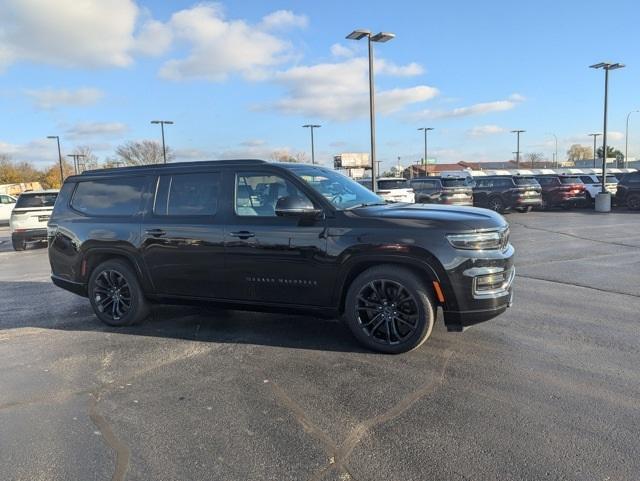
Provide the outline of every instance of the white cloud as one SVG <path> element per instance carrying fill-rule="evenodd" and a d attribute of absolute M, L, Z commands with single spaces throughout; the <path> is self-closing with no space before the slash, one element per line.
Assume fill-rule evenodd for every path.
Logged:
<path fill-rule="evenodd" d="M 260 26 L 266 30 L 273 30 L 291 27 L 304 28 L 308 25 L 308 18 L 303 15 L 298 15 L 288 10 L 279 10 L 266 15 L 262 20 Z"/>
<path fill-rule="evenodd" d="M 168 25 L 155 20 L 147 20 L 142 26 L 134 44 L 135 51 L 144 54 L 154 56 L 158 56 L 167 51 L 171 44 L 173 39 L 173 33 Z"/>
<path fill-rule="evenodd" d="M 355 55 L 355 51 L 351 48 L 350 48 L 338 43 L 336 43 L 331 46 L 331 54 L 336 57 L 350 58 Z"/>
<path fill-rule="evenodd" d="M 82 139 L 98 137 L 116 137 L 122 135 L 129 130 L 126 124 L 118 122 L 82 122 L 71 127 L 66 130 L 66 137 L 72 139 Z"/>
<path fill-rule="evenodd" d="M 525 98 L 517 94 L 513 94 L 509 99 L 478 103 L 465 107 L 461 107 L 446 111 L 434 111 L 428 109 L 412 113 L 409 117 L 413 120 L 440 119 L 472 116 L 504 111 L 510 110 L 516 107 Z"/>
<path fill-rule="evenodd" d="M 226 20 L 220 7 L 212 4 L 200 4 L 190 9 L 182 10 L 172 15 L 170 23 L 174 38 L 189 45 L 190 51 L 186 58 L 168 60 L 160 70 L 161 77 L 172 80 L 200 79 L 214 81 L 224 81 L 231 73 L 239 73 L 248 78 L 258 78 L 264 69 L 274 66 L 290 58 L 292 45 L 268 32 L 259 25 L 251 25 L 242 20 Z M 267 20 L 271 26 L 279 22 L 284 22 L 289 16 L 281 13 Z"/>
<path fill-rule="evenodd" d="M 275 74 L 273 79 L 288 89 L 285 97 L 269 106 L 260 106 L 264 109 L 270 107 L 284 113 L 339 120 L 348 120 L 366 115 L 368 111 L 368 61 L 364 58 L 353 58 L 342 62 L 293 67 Z M 407 88 L 401 88 L 377 92 L 378 111 L 383 114 L 396 112 L 411 104 L 428 100 L 439 94 L 437 89 L 424 85 Z M 380 74 L 392 74 L 407 71 L 404 67 L 389 68 L 388 62 L 386 67 L 381 70 Z"/>
<path fill-rule="evenodd" d="M 54 2 L 47 0 L 5 0 L 0 3 L 0 68 L 16 61 L 25 60 L 70 67 L 102 67 L 109 66 L 124 67 L 132 62 L 130 51 L 134 41 L 134 30 L 138 9 L 133 0 L 111 0 L 107 2 L 96 0 L 58 0 Z"/>
<path fill-rule="evenodd" d="M 399 66 L 391 62 L 381 59 L 376 62 L 374 69 L 376 74 L 385 74 L 393 76 L 416 76 L 424 73 L 424 70 L 422 66 L 414 62 L 408 64 L 403 66 Z"/>
<path fill-rule="evenodd" d="M 468 130 L 468 135 L 472 137 L 480 137 L 488 135 L 497 134 L 507 132 L 507 129 L 500 127 L 496 125 L 484 125 L 480 126 L 476 126 Z"/>
<path fill-rule="evenodd" d="M 625 136 L 624 133 L 616 131 L 608 131 L 607 134 L 607 140 L 618 141 L 624 140 Z"/>
<path fill-rule="evenodd" d="M 0 154 L 8 154 L 12 160 L 30 162 L 41 165 L 49 163 L 53 163 L 58 161 L 58 155 L 56 141 L 49 139 L 43 138 L 34 140 L 21 144 L 16 144 L 0 141 Z M 63 149 L 62 156 L 66 155 Z"/>
<path fill-rule="evenodd" d="M 46 88 L 42 89 L 25 90 L 24 93 L 33 100 L 35 107 L 47 110 L 56 108 L 60 106 L 86 106 L 94 104 L 100 100 L 104 94 L 101 90 L 93 88 L 80 88 L 75 90 Z"/>

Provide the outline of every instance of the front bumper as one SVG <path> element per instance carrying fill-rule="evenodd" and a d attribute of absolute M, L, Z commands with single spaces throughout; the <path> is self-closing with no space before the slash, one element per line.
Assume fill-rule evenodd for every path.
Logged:
<path fill-rule="evenodd" d="M 445 302 L 444 311 L 444 321 L 448 331 L 460 332 L 472 325 L 489 320 L 505 312 L 511 305 L 513 301 L 513 282 L 515 278 L 515 269 L 513 261 L 514 253 L 513 247 L 509 245 L 508 249 L 501 253 L 495 253 L 489 258 L 475 258 L 466 260 L 454 269 L 446 271 L 450 280 L 447 288 L 450 298 Z M 478 290 L 478 279 L 490 275 L 504 275 L 503 281 L 491 288 L 482 290 Z"/>

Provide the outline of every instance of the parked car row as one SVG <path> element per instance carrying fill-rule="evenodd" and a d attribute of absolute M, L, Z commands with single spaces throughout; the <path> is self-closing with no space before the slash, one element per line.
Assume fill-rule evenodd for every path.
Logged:
<path fill-rule="evenodd" d="M 414 179 L 392 178 L 382 178 L 377 180 L 378 192 L 387 202 L 399 202 L 479 206 L 501 213 L 512 210 L 527 212 L 535 208 L 544 210 L 558 207 L 567 209 L 592 205 L 596 197 L 602 188 L 602 176 L 597 174 L 575 173 L 556 173 L 552 171 L 537 173 L 513 174 L 506 171 L 497 174 L 473 176 L 465 172 L 440 176 L 419 177 Z M 606 190 L 612 195 L 614 204 L 632 209 L 640 209 L 640 188 L 639 184 L 640 172 L 607 174 L 605 184 Z M 362 179 L 358 182 L 371 189 L 371 179 Z"/>

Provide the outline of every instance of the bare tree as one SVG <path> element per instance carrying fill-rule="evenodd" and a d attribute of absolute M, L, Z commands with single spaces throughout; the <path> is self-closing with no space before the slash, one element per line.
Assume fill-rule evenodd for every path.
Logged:
<path fill-rule="evenodd" d="M 117 147 L 115 152 L 119 160 L 125 165 L 140 165 L 159 164 L 164 162 L 162 146 L 159 142 L 149 140 L 135 141 L 130 141 Z M 175 155 L 172 149 L 166 146 L 166 156 L 168 162 L 174 159 Z"/>
<path fill-rule="evenodd" d="M 78 159 L 78 163 L 80 167 L 79 171 L 95 169 L 98 167 L 98 158 L 92 151 L 91 147 L 84 145 L 86 146 L 77 146 L 72 153 L 84 156 Z"/>
<path fill-rule="evenodd" d="M 526 154 L 525 158 L 532 168 L 534 168 L 536 164 L 544 162 L 544 156 L 542 153 L 536 152 L 533 152 Z"/>

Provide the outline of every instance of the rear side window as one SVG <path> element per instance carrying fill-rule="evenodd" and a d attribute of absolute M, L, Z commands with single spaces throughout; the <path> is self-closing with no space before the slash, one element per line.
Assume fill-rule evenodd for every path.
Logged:
<path fill-rule="evenodd" d="M 587 184 L 591 184 L 595 182 L 594 181 L 592 177 L 588 176 L 580 176 L 580 180 L 581 179 L 583 183 Z"/>
<path fill-rule="evenodd" d="M 536 179 L 540 185 L 551 185 L 558 184 L 560 180 L 556 177 L 538 177 Z"/>
<path fill-rule="evenodd" d="M 139 211 L 141 198 L 145 183 L 145 177 L 129 177 L 125 178 L 117 178 L 79 182 L 72 199 L 71 205 L 74 209 L 87 215 L 104 216 L 119 216 L 134 215 Z"/>
<path fill-rule="evenodd" d="M 220 174 L 216 172 L 208 173 L 181 174 L 170 176 L 160 176 L 154 209 L 154 215 L 173 216 L 212 216 L 216 214 L 220 189 Z"/>
<path fill-rule="evenodd" d="M 49 207 L 53 207 L 58 193 L 32 193 L 34 194 L 26 193 L 28 194 L 22 193 L 19 197 L 15 206 L 17 208 L 26 208 Z"/>

